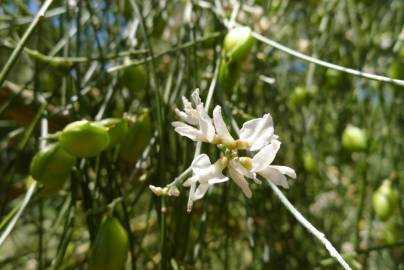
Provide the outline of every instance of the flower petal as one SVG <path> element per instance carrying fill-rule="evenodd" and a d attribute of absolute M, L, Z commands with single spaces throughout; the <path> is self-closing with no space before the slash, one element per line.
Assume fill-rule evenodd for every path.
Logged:
<path fill-rule="evenodd" d="M 221 111 L 221 107 L 218 105 L 214 108 L 213 113 L 213 120 L 216 131 L 219 136 L 222 137 L 223 140 L 233 141 L 234 140 L 229 131 L 223 119 Z"/>
<path fill-rule="evenodd" d="M 195 110 L 193 111 L 189 111 L 189 110 L 186 112 L 182 111 L 177 108 L 175 108 L 175 112 L 180 119 L 185 122 L 191 125 L 198 125 L 199 122 L 197 117 L 195 116 L 196 112 Z"/>
<path fill-rule="evenodd" d="M 258 175 L 259 174 L 265 178 L 266 180 L 270 181 L 276 185 L 281 186 L 284 188 L 289 188 L 289 185 L 286 177 L 279 171 L 272 166 L 268 166 L 262 170 L 258 171 Z"/>
<path fill-rule="evenodd" d="M 198 181 L 198 177 L 197 176 L 193 176 L 189 178 L 183 183 L 183 186 L 188 187 L 197 182 Z"/>
<path fill-rule="evenodd" d="M 201 132 L 197 129 L 189 125 L 182 122 L 176 121 L 171 124 L 175 127 L 175 131 L 181 135 L 189 138 L 192 140 L 197 141 L 204 141 L 204 138 Z"/>
<path fill-rule="evenodd" d="M 229 180 L 229 178 L 222 175 L 224 177 L 218 177 L 209 179 L 208 181 L 209 185 L 212 185 L 225 182 Z"/>
<path fill-rule="evenodd" d="M 261 118 L 254 119 L 244 123 L 240 132 L 240 139 L 247 141 L 250 145 L 249 150 L 256 151 L 260 149 L 269 143 L 274 133 L 274 130 L 272 118 L 270 114 L 266 114 Z"/>
<path fill-rule="evenodd" d="M 277 170 L 281 173 L 290 177 L 294 179 L 296 178 L 296 172 L 292 168 L 285 166 L 275 165 L 271 165 L 271 167 Z"/>
<path fill-rule="evenodd" d="M 254 172 L 251 172 L 244 167 L 238 160 L 232 159 L 231 161 L 230 159 L 229 166 L 230 166 L 234 169 L 239 173 L 242 175 L 253 179 L 257 177 L 256 176 Z"/>
<path fill-rule="evenodd" d="M 192 210 L 193 203 L 193 199 L 195 192 L 196 187 L 196 183 L 195 183 L 190 186 L 190 188 L 189 195 L 187 205 L 187 212 L 191 212 Z"/>
<path fill-rule="evenodd" d="M 195 201 L 201 199 L 206 193 L 208 191 L 209 185 L 208 183 L 200 183 L 195 192 L 193 195 L 193 201 Z"/>
<path fill-rule="evenodd" d="M 187 119 L 188 118 L 186 113 L 182 111 L 177 108 L 175 108 L 175 112 L 179 118 L 183 121 L 186 121 Z"/>
<path fill-rule="evenodd" d="M 191 97 L 195 105 L 196 106 L 202 103 L 200 97 L 199 93 L 199 89 L 197 87 L 191 95 Z"/>
<path fill-rule="evenodd" d="M 252 194 L 251 190 L 249 187 L 248 183 L 242 174 L 241 174 L 235 169 L 231 166 L 228 167 L 228 172 L 230 176 L 233 180 L 239 187 L 247 198 L 251 198 Z"/>
<path fill-rule="evenodd" d="M 207 113 L 203 106 L 203 104 L 199 104 L 197 107 L 197 109 L 199 116 L 199 125 L 201 132 L 206 139 L 210 142 L 212 141 L 215 135 L 215 129 L 213 125 L 212 120 Z"/>
<path fill-rule="evenodd" d="M 257 172 L 263 169 L 272 163 L 276 156 L 281 144 L 280 141 L 276 140 L 272 140 L 272 142 L 266 146 L 261 149 L 253 158 L 253 162 L 252 160 L 253 165 L 252 172 Z"/>
<path fill-rule="evenodd" d="M 196 156 L 193 161 L 191 165 L 192 170 L 194 174 L 199 175 L 201 175 L 207 172 L 208 169 L 210 168 L 211 164 L 209 157 L 205 154 L 201 154 L 197 156 Z"/>

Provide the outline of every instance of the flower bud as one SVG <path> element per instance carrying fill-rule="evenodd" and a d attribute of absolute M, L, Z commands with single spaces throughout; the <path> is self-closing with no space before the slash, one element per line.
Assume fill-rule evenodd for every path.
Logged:
<path fill-rule="evenodd" d="M 157 196 L 162 196 L 166 194 L 166 192 L 165 188 L 158 187 L 153 185 L 149 185 L 149 189 Z"/>
<path fill-rule="evenodd" d="M 107 128 L 98 123 L 90 122 L 86 120 L 82 120 L 71 123 L 65 127 L 60 135 L 59 140 L 60 145 L 65 151 L 74 156 L 83 158 L 95 156 L 97 155 L 108 147 L 110 141 Z"/>

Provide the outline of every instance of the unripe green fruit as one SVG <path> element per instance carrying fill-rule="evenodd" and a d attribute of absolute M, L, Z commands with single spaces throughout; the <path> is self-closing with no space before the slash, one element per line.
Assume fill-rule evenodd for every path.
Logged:
<path fill-rule="evenodd" d="M 289 98 L 290 104 L 295 107 L 298 107 L 303 105 L 308 102 L 311 98 L 314 98 L 317 94 L 317 88 L 313 86 L 308 89 L 307 89 L 304 87 L 299 86 L 294 89 Z"/>
<path fill-rule="evenodd" d="M 139 98 L 142 98 L 144 95 L 147 82 L 147 79 L 145 70 L 143 66 L 142 65 L 139 65 L 135 66 L 131 66 L 124 69 L 120 71 L 119 76 L 119 82 L 127 88 L 134 94 Z"/>
<path fill-rule="evenodd" d="M 60 135 L 59 140 L 60 146 L 67 152 L 74 156 L 83 158 L 95 156 L 97 155 L 108 147 L 110 141 L 107 128 L 98 123 L 91 122 L 86 120 L 82 120 L 71 123 L 65 127 Z"/>
<path fill-rule="evenodd" d="M 230 59 L 230 61 L 238 61 L 242 60 L 247 57 L 251 50 L 253 46 L 254 42 L 251 29 L 248 27 L 237 27 L 230 30 L 227 34 L 224 40 L 224 50 L 226 57 Z"/>
<path fill-rule="evenodd" d="M 152 33 L 151 35 L 155 38 L 160 38 L 162 35 L 165 29 L 167 24 L 167 20 L 161 12 L 153 17 L 153 28 Z"/>
<path fill-rule="evenodd" d="M 128 130 L 127 122 L 120 118 L 106 118 L 108 119 L 104 119 L 99 122 L 100 124 L 108 129 L 108 132 L 110 140 L 108 148 L 114 147 L 115 145 L 120 144 L 125 137 L 126 134 Z"/>
<path fill-rule="evenodd" d="M 381 238 L 384 242 L 388 244 L 392 244 L 396 243 L 398 239 L 402 239 L 403 232 L 403 228 L 398 222 L 394 220 L 391 220 L 385 223 L 384 222 L 381 233 Z"/>
<path fill-rule="evenodd" d="M 58 144 L 54 144 L 49 146 L 43 151 L 36 154 L 31 162 L 30 169 L 30 173 L 33 178 L 40 183 L 46 186 L 55 186 L 59 187 L 61 182 L 63 186 L 63 184 L 68 177 L 72 168 L 75 164 L 76 158 L 65 151 Z"/>
<path fill-rule="evenodd" d="M 39 73 L 39 79 L 42 90 L 49 92 L 51 92 L 55 90 L 59 87 L 61 86 L 62 81 L 62 77 L 59 72 L 45 70 Z"/>
<path fill-rule="evenodd" d="M 117 219 L 113 217 L 107 217 L 100 226 L 96 236 L 95 241 L 92 247 L 89 268 L 91 270 L 120 270 L 124 267 L 126 262 L 129 249 L 129 244 L 127 232 L 125 230 Z"/>
<path fill-rule="evenodd" d="M 226 60 L 222 60 L 220 65 L 218 77 L 219 83 L 222 88 L 226 91 L 231 92 L 235 87 L 238 82 L 241 68 L 239 63 L 237 62 L 227 62 Z"/>
<path fill-rule="evenodd" d="M 385 221 L 389 219 L 393 214 L 398 205 L 398 194 L 396 190 L 391 186 L 391 181 L 385 180 L 382 184 L 374 193 L 372 197 L 372 201 L 374 210 L 377 216 L 380 220 Z"/>
<path fill-rule="evenodd" d="M 305 88 L 303 87 L 296 87 L 293 91 L 290 96 L 290 101 L 292 106 L 298 107 L 302 105 L 307 101 L 308 95 L 308 94 Z"/>
<path fill-rule="evenodd" d="M 136 161 L 141 155 L 149 143 L 152 136 L 152 131 L 150 115 L 149 111 L 144 111 L 135 121 L 135 122 L 130 125 L 122 144 L 120 151 L 121 156 L 123 160 L 130 162 Z"/>
<path fill-rule="evenodd" d="M 304 167 L 307 172 L 312 173 L 316 172 L 317 168 L 317 166 L 316 161 L 313 155 L 310 151 L 305 151 L 304 156 L 303 154 L 303 159 Z"/>
<path fill-rule="evenodd" d="M 345 149 L 351 152 L 358 152 L 365 151 L 367 147 L 367 136 L 364 130 L 361 129 L 357 127 L 350 125 L 348 125 L 345 129 L 342 136 L 342 144 Z"/>
<path fill-rule="evenodd" d="M 399 61 L 395 61 L 391 63 L 388 70 L 388 76 L 395 79 L 403 79 L 404 77 L 404 63 Z"/>

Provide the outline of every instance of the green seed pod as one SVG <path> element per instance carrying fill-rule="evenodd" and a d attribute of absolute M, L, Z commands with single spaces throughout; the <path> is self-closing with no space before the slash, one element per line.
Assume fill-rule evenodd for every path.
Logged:
<path fill-rule="evenodd" d="M 155 38 L 160 38 L 164 32 L 165 29 L 167 24 L 167 20 L 163 13 L 157 13 L 153 18 L 153 28 L 152 33 L 151 35 Z"/>
<path fill-rule="evenodd" d="M 115 145 L 120 144 L 125 137 L 126 134 L 128 130 L 127 122 L 120 118 L 106 118 L 108 119 L 104 119 L 99 122 L 100 124 L 108 129 L 109 139 L 110 137 L 110 142 L 108 148 L 114 147 Z"/>
<path fill-rule="evenodd" d="M 107 217 L 101 224 L 96 236 L 95 241 L 92 247 L 90 260 L 89 267 L 90 270 L 119 270 L 124 268 L 126 262 L 129 249 L 129 244 L 127 232 L 125 230 L 117 219 L 113 217 Z"/>
<path fill-rule="evenodd" d="M 306 102 L 308 98 L 308 93 L 304 87 L 299 86 L 295 88 L 294 89 L 290 96 L 289 95 L 289 100 L 292 106 L 297 107 L 301 106 L 306 103 Z"/>
<path fill-rule="evenodd" d="M 390 65 L 387 73 L 389 77 L 396 79 L 404 79 L 404 63 L 400 61 L 395 61 L 390 64 Z"/>
<path fill-rule="evenodd" d="M 233 61 L 238 61 L 242 60 L 247 57 L 251 50 L 253 46 L 254 42 L 251 29 L 248 27 L 236 27 L 228 32 L 224 40 L 224 50 L 226 57 Z"/>
<path fill-rule="evenodd" d="M 388 222 L 384 223 L 382 229 L 381 234 L 381 238 L 385 243 L 389 244 L 393 244 L 397 242 L 397 239 L 402 239 L 403 233 L 403 226 L 401 226 L 398 222 L 393 219 L 394 220 L 389 220 Z"/>
<path fill-rule="evenodd" d="M 50 70 L 44 70 L 40 72 L 39 73 L 39 79 L 41 87 L 44 91 L 50 92 L 54 91 L 60 87 L 62 83 L 62 77 L 60 73 L 56 71 Z"/>
<path fill-rule="evenodd" d="M 350 125 L 348 125 L 343 132 L 342 137 L 342 144 L 345 149 L 351 152 L 358 152 L 365 151 L 367 147 L 367 136 L 365 131 L 357 127 Z"/>
<path fill-rule="evenodd" d="M 82 120 L 68 124 L 64 129 L 60 135 L 59 140 L 60 146 L 67 152 L 74 156 L 79 157 L 91 157 L 97 155 L 108 147 L 109 143 L 109 137 L 107 128 L 98 123 L 90 122 L 86 120 Z"/>
<path fill-rule="evenodd" d="M 139 98 L 143 98 L 144 96 L 147 82 L 147 78 L 144 66 L 140 65 L 136 65 L 138 66 L 131 66 L 124 69 L 119 72 L 119 82 L 135 95 Z"/>
<path fill-rule="evenodd" d="M 235 88 L 239 80 L 241 68 L 239 63 L 237 62 L 227 62 L 227 61 L 223 59 L 220 65 L 218 77 L 219 83 L 222 88 L 223 89 L 229 93 L 231 93 Z"/>
<path fill-rule="evenodd" d="M 317 164 L 315 159 L 311 151 L 305 151 L 303 157 L 304 168 L 307 172 L 312 173 L 316 172 L 317 170 Z"/>
<path fill-rule="evenodd" d="M 30 169 L 30 173 L 33 178 L 40 183 L 46 186 L 53 187 L 61 187 L 65 181 L 68 177 L 72 168 L 75 164 L 76 158 L 65 151 L 57 144 L 50 145 L 43 151 L 36 154 L 31 162 Z"/>
<path fill-rule="evenodd" d="M 299 107 L 309 102 L 310 99 L 315 97 L 317 93 L 317 89 L 314 85 L 308 89 L 304 87 L 298 86 L 293 91 L 289 97 L 289 101 L 291 106 L 295 107 Z"/>
<path fill-rule="evenodd" d="M 393 214 L 398 205 L 398 201 L 399 197 L 397 191 L 393 188 L 390 180 L 384 180 L 382 184 L 374 193 L 372 197 L 372 201 L 374 210 L 377 216 L 380 220 L 385 221 L 389 219 Z"/>
<path fill-rule="evenodd" d="M 123 160 L 130 162 L 136 161 L 141 155 L 147 146 L 152 136 L 152 130 L 151 123 L 150 114 L 148 110 L 146 110 L 136 119 L 134 123 L 130 124 L 128 131 L 122 143 L 122 146 L 120 150 L 120 153 Z"/>
<path fill-rule="evenodd" d="M 37 51 L 26 48 L 25 47 L 25 52 L 30 56 L 36 60 L 37 60 L 47 65 L 53 70 L 57 70 L 61 72 L 66 73 L 70 71 L 74 65 L 73 62 L 70 61 L 65 58 L 59 57 L 50 57 L 43 54 Z"/>

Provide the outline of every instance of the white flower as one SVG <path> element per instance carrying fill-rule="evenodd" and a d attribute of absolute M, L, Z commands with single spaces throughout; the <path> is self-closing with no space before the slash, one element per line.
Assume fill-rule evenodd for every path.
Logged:
<path fill-rule="evenodd" d="M 218 160 L 212 165 L 209 158 L 206 154 L 202 154 L 195 157 L 191 165 L 193 176 L 187 179 L 183 184 L 184 186 L 188 187 L 196 183 L 199 184 L 195 191 L 190 193 L 190 197 L 191 201 L 195 201 L 201 199 L 206 193 L 211 185 L 228 181 L 230 179 L 223 175 L 222 171 L 226 166 L 227 160 L 226 158 L 222 158 Z"/>
<path fill-rule="evenodd" d="M 195 141 L 208 142 L 212 142 L 215 136 L 215 129 L 213 125 L 212 120 L 207 113 L 201 100 L 199 96 L 199 90 L 197 89 L 192 93 L 192 98 L 195 108 L 194 108 L 189 100 L 183 97 L 184 112 L 177 109 L 175 111 L 178 116 L 183 122 L 179 121 L 176 121 L 171 124 L 174 126 L 176 132 L 183 136 L 187 137 Z"/>
<path fill-rule="evenodd" d="M 273 120 L 270 114 L 266 114 L 261 118 L 253 119 L 244 123 L 240 132 L 240 141 L 247 143 L 248 147 L 247 148 L 251 151 L 257 151 L 259 150 L 271 142 L 271 140 L 274 134 Z"/>
<path fill-rule="evenodd" d="M 221 143 L 228 146 L 234 147 L 236 142 L 235 141 L 231 135 L 223 119 L 221 111 L 221 107 L 218 105 L 214 108 L 213 113 L 213 121 L 216 131 L 217 135 L 220 140 Z"/>
<path fill-rule="evenodd" d="M 273 161 L 280 147 L 281 142 L 276 139 L 272 139 L 271 143 L 262 148 L 252 159 L 252 167 L 251 172 L 259 174 L 267 180 L 275 184 L 283 187 L 288 189 L 289 185 L 287 179 L 285 176 L 286 175 L 292 178 L 296 178 L 296 174 L 294 170 L 286 166 L 270 165 Z"/>
<path fill-rule="evenodd" d="M 255 175 L 249 171 L 243 166 L 240 164 L 238 160 L 233 159 L 229 161 L 228 167 L 228 171 L 229 175 L 234 182 L 238 185 L 244 194 L 247 198 L 251 198 L 252 194 L 251 189 L 250 191 L 249 185 L 247 181 L 244 176 L 246 176 L 255 179 Z"/>

